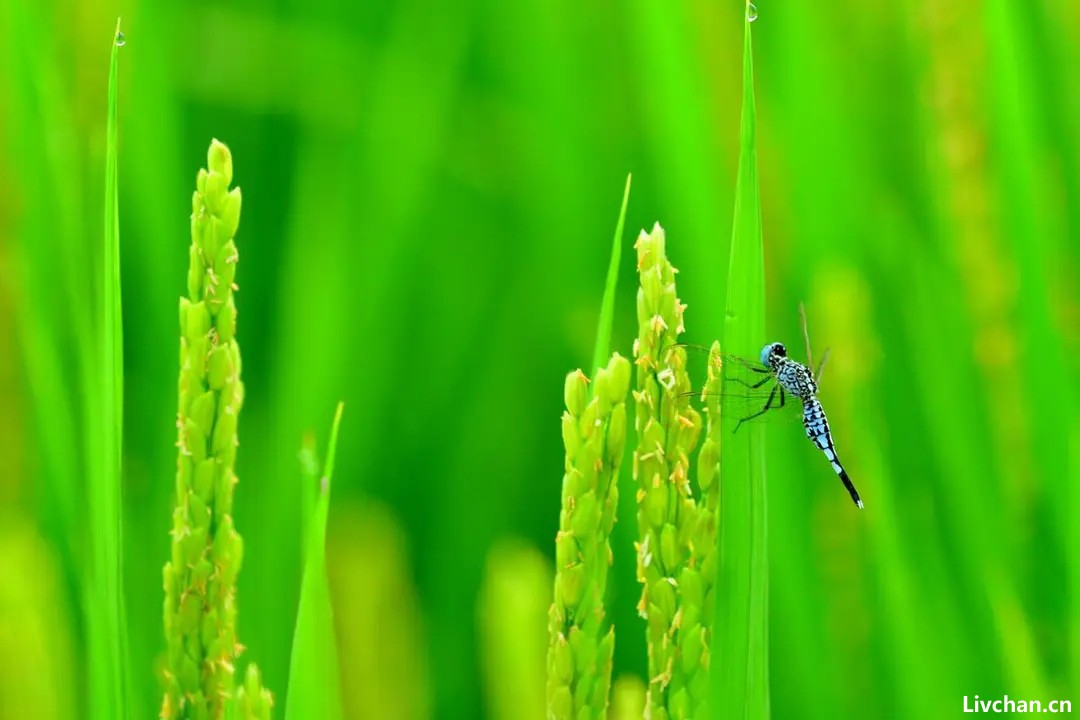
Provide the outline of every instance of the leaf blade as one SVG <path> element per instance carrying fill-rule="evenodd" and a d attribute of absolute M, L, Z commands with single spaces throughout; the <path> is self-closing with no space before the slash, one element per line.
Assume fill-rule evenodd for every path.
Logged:
<path fill-rule="evenodd" d="M 332 607 L 326 571 L 325 547 L 331 483 L 335 461 L 338 437 L 344 403 L 339 401 L 332 426 L 326 461 L 313 516 L 310 521 L 302 583 L 290 663 L 289 684 L 285 715 L 286 720 L 317 717 L 333 720 L 343 717 L 339 686 L 339 673 Z"/>
<path fill-rule="evenodd" d="M 614 312 L 614 306 L 618 281 L 618 270 L 621 257 L 622 241 L 632 177 L 628 173 L 622 202 L 614 235 L 604 294 L 602 300 L 590 377 L 595 377 L 597 370 L 605 364 L 610 354 L 610 342 L 612 331 Z"/>
<path fill-rule="evenodd" d="M 117 176 L 117 100 L 120 23 L 118 18 L 110 58 L 107 105 L 102 272 L 100 353 L 98 362 L 101 384 L 94 394 L 96 405 L 91 414 L 97 420 L 86 427 L 89 448 L 94 457 L 88 499 L 92 554 L 88 608 L 90 655 L 90 701 L 95 717 L 128 717 L 126 685 L 127 657 L 126 629 L 122 587 L 122 478 L 123 374 Z"/>
<path fill-rule="evenodd" d="M 766 488 L 763 427 L 752 423 L 723 447 L 721 459 L 721 512 L 718 545 L 721 560 L 715 597 L 717 650 L 713 665 L 713 712 L 722 717 L 765 718 L 769 717 L 766 512 Z M 764 266 L 756 152 L 756 123 L 753 80 L 751 29 L 748 18 L 744 30 L 744 81 L 738 173 L 730 257 L 723 351 L 753 358 L 764 337 Z M 722 403 L 724 416 L 734 409 L 729 401 Z"/>

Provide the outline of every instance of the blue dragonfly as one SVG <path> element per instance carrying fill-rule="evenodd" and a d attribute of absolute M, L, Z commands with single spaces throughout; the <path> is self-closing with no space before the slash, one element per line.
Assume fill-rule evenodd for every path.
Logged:
<path fill-rule="evenodd" d="M 802 422 L 806 435 L 824 454 L 859 509 L 864 507 L 860 496 L 837 454 L 830 427 L 825 411 L 817 395 L 821 374 L 828 356 L 827 351 L 814 371 L 804 311 L 800 306 L 804 337 L 806 341 L 807 365 L 790 358 L 785 345 L 779 342 L 768 343 L 760 351 L 759 364 L 734 355 L 723 354 L 725 380 L 738 383 L 749 389 L 749 393 L 734 392 L 724 389 L 724 396 L 740 400 L 728 405 L 739 408 L 746 407 L 748 414 L 739 418 L 733 432 L 737 432 L 743 423 L 755 420 L 770 411 L 785 407 L 789 395 L 802 404 Z"/>

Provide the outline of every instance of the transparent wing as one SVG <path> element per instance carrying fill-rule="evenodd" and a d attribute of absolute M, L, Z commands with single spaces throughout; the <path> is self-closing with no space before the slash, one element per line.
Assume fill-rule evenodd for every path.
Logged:
<path fill-rule="evenodd" d="M 741 420 L 748 422 L 790 423 L 802 421 L 801 404 L 799 400 L 783 392 L 770 372 L 765 370 L 758 361 L 721 352 L 718 357 L 711 356 L 708 348 L 686 344 L 682 346 L 686 349 L 687 370 L 695 390 L 687 394 L 702 412 L 709 401 L 715 398 L 723 404 L 724 412 L 722 422 L 734 430 Z M 711 389 L 706 387 L 708 362 L 720 363 L 720 383 L 714 383 Z"/>

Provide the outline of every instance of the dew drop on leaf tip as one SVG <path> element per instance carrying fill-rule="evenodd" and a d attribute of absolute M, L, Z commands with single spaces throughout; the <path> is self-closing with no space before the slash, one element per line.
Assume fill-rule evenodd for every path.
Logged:
<path fill-rule="evenodd" d="M 747 18 L 748 22 L 753 22 L 757 20 L 758 16 L 758 12 L 756 6 L 752 3 L 748 3 L 747 14 Z"/>
<path fill-rule="evenodd" d="M 123 32 L 117 31 L 115 38 L 115 44 L 118 48 L 124 46 L 126 42 L 126 38 Z"/>

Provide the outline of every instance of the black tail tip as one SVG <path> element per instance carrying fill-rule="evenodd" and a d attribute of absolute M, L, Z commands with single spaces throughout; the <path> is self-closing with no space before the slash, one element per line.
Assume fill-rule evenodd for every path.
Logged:
<path fill-rule="evenodd" d="M 861 510 L 864 509 L 864 505 L 859 494 L 850 478 L 846 472 L 842 467 L 838 467 L 838 473 L 840 478 L 857 508 Z"/>

